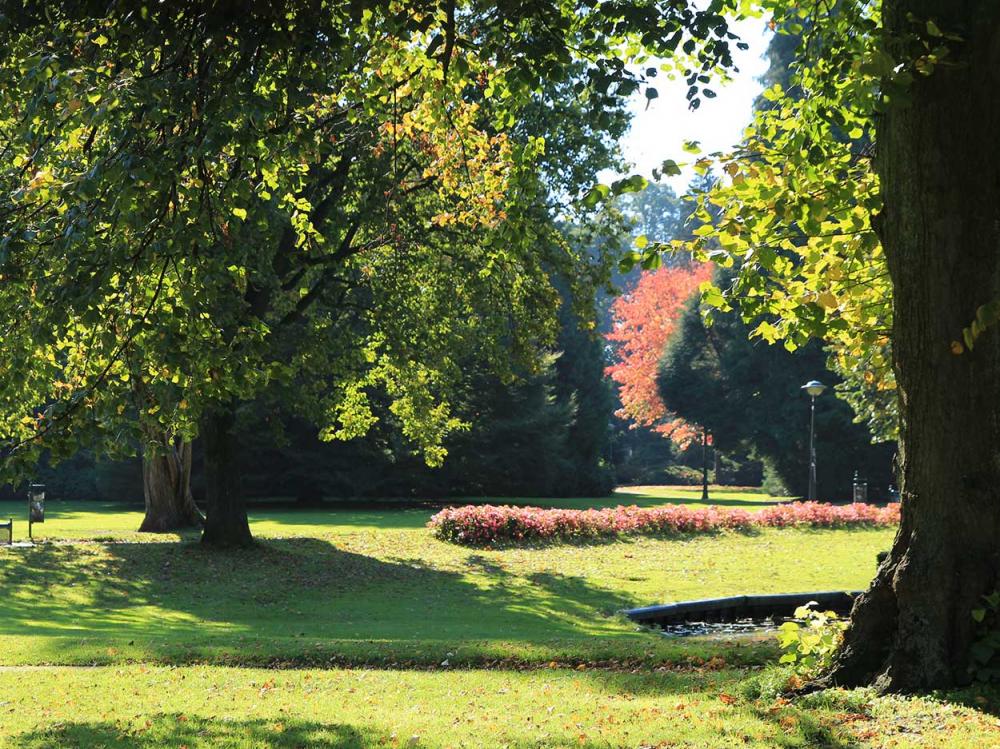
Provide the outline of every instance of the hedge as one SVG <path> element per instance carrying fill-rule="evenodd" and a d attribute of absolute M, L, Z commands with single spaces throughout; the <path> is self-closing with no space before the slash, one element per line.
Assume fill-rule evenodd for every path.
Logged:
<path fill-rule="evenodd" d="M 673 505 L 651 508 L 628 506 L 600 509 L 578 510 L 514 506 L 470 505 L 443 509 L 430 519 L 428 526 L 437 538 L 466 546 L 482 546 L 526 542 L 571 541 L 614 538 L 619 536 L 714 532 L 723 529 L 800 526 L 815 527 L 888 526 L 899 523 L 899 503 L 882 506 L 859 503 L 846 505 L 812 502 L 793 502 L 770 506 L 755 512 L 738 509 Z"/>

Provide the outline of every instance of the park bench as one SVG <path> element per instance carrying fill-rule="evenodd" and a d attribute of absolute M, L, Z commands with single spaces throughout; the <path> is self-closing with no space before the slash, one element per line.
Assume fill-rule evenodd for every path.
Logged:
<path fill-rule="evenodd" d="M 44 522 L 44 514 L 45 486 L 41 484 L 31 484 L 29 488 L 28 501 L 28 537 L 32 539 L 32 524 Z M 11 516 L 7 523 L 0 523 L 0 545 L 13 545 L 13 520 Z"/>

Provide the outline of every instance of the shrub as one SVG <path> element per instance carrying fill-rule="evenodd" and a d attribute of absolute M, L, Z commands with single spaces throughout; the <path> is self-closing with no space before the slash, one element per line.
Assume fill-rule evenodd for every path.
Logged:
<path fill-rule="evenodd" d="M 800 621 L 790 621 L 782 624 L 777 635 L 780 646 L 783 652 L 779 662 L 793 666 L 798 674 L 809 676 L 821 671 L 831 664 L 834 655 L 839 647 L 848 622 L 831 611 L 822 612 L 811 608 L 816 602 L 811 602 L 796 609 L 793 616 Z"/>
<path fill-rule="evenodd" d="M 773 506 L 757 512 L 713 507 L 690 508 L 679 504 L 652 508 L 632 506 L 584 510 L 546 509 L 534 507 L 471 505 L 444 509 L 430 519 L 428 526 L 439 539 L 469 546 L 486 546 L 509 543 L 594 540 L 629 535 L 653 535 L 710 532 L 725 529 L 746 529 L 757 527 L 809 526 L 816 527 L 859 526 L 888 526 L 899 522 L 899 504 L 882 507 L 863 504 L 835 505 L 812 502 L 796 502 Z"/>
<path fill-rule="evenodd" d="M 978 681 L 987 682 L 1000 681 L 1000 590 L 983 597 L 983 606 L 972 610 L 971 614 L 975 625 L 976 640 L 972 643 L 969 671 Z"/>

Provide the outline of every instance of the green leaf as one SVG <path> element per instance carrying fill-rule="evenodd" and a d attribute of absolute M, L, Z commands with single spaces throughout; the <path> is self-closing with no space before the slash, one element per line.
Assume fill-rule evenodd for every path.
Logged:
<path fill-rule="evenodd" d="M 893 72 L 895 65 L 893 58 L 880 50 L 876 49 L 869 54 L 859 66 L 859 70 L 862 74 L 878 78 L 890 76 Z"/>
<path fill-rule="evenodd" d="M 720 290 L 714 286 L 712 286 L 702 291 L 702 299 L 704 303 L 712 307 L 719 308 L 726 306 L 726 301 L 724 296 Z"/>
<path fill-rule="evenodd" d="M 619 84 L 615 92 L 619 97 L 628 97 L 639 89 L 639 85 L 636 81 L 630 80 L 626 80 Z"/>
<path fill-rule="evenodd" d="M 246 210 L 242 208 L 232 208 L 232 214 L 236 217 L 240 219 L 245 221 L 248 215 Z"/>
<path fill-rule="evenodd" d="M 641 265 L 644 271 L 655 270 L 661 267 L 662 259 L 659 252 L 651 250 L 643 254 Z"/>
<path fill-rule="evenodd" d="M 629 251 L 623 255 L 618 264 L 619 272 L 628 273 L 641 261 L 641 254 L 635 251 Z"/>
<path fill-rule="evenodd" d="M 639 192 L 645 189 L 648 185 L 648 181 L 640 175 L 637 174 L 614 182 L 611 187 L 611 191 L 616 195 L 620 195 L 630 193 Z"/>
<path fill-rule="evenodd" d="M 594 208 L 610 194 L 611 190 L 608 186 L 599 183 L 588 191 L 581 200 L 581 204 L 586 208 Z"/>
<path fill-rule="evenodd" d="M 660 169 L 663 174 L 669 176 L 678 176 L 682 173 L 681 169 L 675 161 L 670 159 L 663 161 Z"/>
<path fill-rule="evenodd" d="M 982 642 L 975 642 L 970 649 L 970 653 L 974 660 L 983 664 L 988 663 L 992 658 L 995 652 L 993 647 Z"/>

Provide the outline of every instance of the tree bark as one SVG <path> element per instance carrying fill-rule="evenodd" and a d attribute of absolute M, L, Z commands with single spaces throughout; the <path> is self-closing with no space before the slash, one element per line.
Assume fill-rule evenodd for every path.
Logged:
<path fill-rule="evenodd" d="M 1000 347 L 995 324 L 977 340 L 973 350 L 959 350 L 963 328 L 970 325 L 980 305 L 1000 299 L 1000 152 L 996 144 L 1000 121 L 1000 4 L 983 0 L 888 0 L 882 5 L 888 38 L 918 28 L 907 18 L 933 19 L 942 30 L 960 33 L 964 41 L 951 44 L 950 64 L 940 65 L 928 76 L 915 75 L 909 104 L 891 106 L 878 124 L 876 161 L 884 197 L 884 209 L 874 222 L 882 240 L 894 289 L 894 361 L 901 406 L 902 520 L 891 550 L 868 591 L 855 603 L 844 645 L 825 683 L 849 686 L 871 683 L 883 691 L 910 691 L 950 687 L 969 682 L 969 649 L 975 636 L 971 610 L 981 605 L 981 596 L 997 588 L 1000 565 Z"/>
<path fill-rule="evenodd" d="M 190 487 L 192 458 L 192 447 L 189 441 L 177 440 L 169 436 L 163 436 L 160 450 L 147 449 L 143 456 L 143 484 L 145 503 L 145 515 L 138 531 L 158 533 L 202 526 L 203 518 L 194 500 Z"/>
<path fill-rule="evenodd" d="M 253 541 L 248 522 L 245 503 L 241 490 L 237 459 L 238 447 L 234 426 L 235 418 L 232 408 L 220 407 L 206 413 L 203 419 L 201 434 L 204 447 L 206 491 L 206 516 L 202 538 L 202 544 L 223 548 L 252 546 Z"/>

